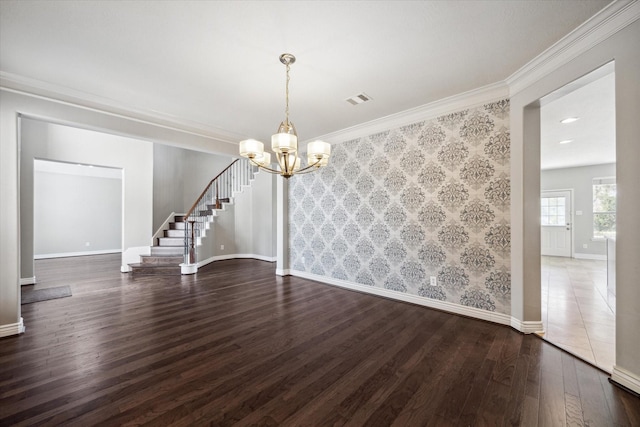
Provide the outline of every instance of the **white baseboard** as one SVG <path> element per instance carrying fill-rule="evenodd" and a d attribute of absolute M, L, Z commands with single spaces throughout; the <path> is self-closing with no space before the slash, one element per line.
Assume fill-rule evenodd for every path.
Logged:
<path fill-rule="evenodd" d="M 513 327 L 520 330 L 513 325 L 513 320 L 511 316 L 503 313 L 497 313 L 443 301 L 434 300 L 429 298 L 389 290 L 381 288 L 363 285 L 306 272 L 294 270 L 290 270 L 290 274 L 296 276 L 344 288 L 397 300 L 416 304 L 452 313 Z M 531 322 L 536 324 L 539 322 Z M 531 332 L 521 331 L 525 333 Z"/>
<path fill-rule="evenodd" d="M 80 252 L 57 253 L 49 254 L 42 254 L 34 255 L 34 259 L 49 259 L 54 258 L 75 257 L 93 255 L 110 254 L 123 252 L 121 249 L 109 249 L 107 250 L 86 251 Z"/>
<path fill-rule="evenodd" d="M 579 253 L 574 253 L 574 258 L 578 259 L 597 260 L 607 261 L 607 257 L 606 255 L 592 254 Z"/>
<path fill-rule="evenodd" d="M 25 332 L 25 328 L 23 319 L 21 316 L 18 323 L 8 324 L 4 325 L 0 325 L 0 338 L 20 334 Z"/>
<path fill-rule="evenodd" d="M 261 255 L 253 254 L 236 254 L 232 256 L 234 257 L 232 258 L 251 259 L 255 259 L 267 262 L 276 262 L 276 257 L 269 257 Z"/>
<path fill-rule="evenodd" d="M 289 269 L 276 269 L 276 270 L 275 274 L 279 276 L 286 276 L 291 275 L 291 270 Z"/>
<path fill-rule="evenodd" d="M 511 316 L 511 327 L 525 334 L 540 333 L 544 333 L 544 327 L 542 321 L 522 321 Z"/>
<path fill-rule="evenodd" d="M 20 285 L 22 286 L 27 285 L 31 285 L 36 284 L 36 278 L 34 275 L 33 277 L 23 278 L 20 279 Z"/>
<path fill-rule="evenodd" d="M 216 261 L 235 259 L 255 259 L 268 262 L 276 262 L 276 257 L 268 257 L 260 255 L 254 254 L 228 254 L 224 255 L 213 256 L 204 260 L 200 261 L 196 264 L 197 268 L 204 266 Z"/>
<path fill-rule="evenodd" d="M 618 366 L 614 366 L 612 371 L 611 380 L 635 392 L 636 393 L 640 394 L 640 377 Z"/>

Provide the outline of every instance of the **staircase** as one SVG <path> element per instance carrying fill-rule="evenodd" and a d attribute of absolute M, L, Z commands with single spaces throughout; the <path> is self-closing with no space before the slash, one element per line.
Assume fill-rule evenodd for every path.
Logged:
<path fill-rule="evenodd" d="M 244 159 L 238 159 L 232 163 L 209 183 L 187 214 L 172 214 L 154 236 L 149 255 L 141 255 L 139 263 L 129 264 L 133 276 L 155 276 L 178 275 L 183 274 L 185 265 L 189 267 L 193 272 L 197 271 L 197 248 L 202 242 L 216 217 L 224 210 L 226 204 L 232 203 L 232 196 L 242 191 L 243 187 L 250 185 L 257 169 Z M 185 239 L 185 230 L 187 235 Z"/>
<path fill-rule="evenodd" d="M 163 237 L 156 237 L 154 244 L 150 248 L 150 255 L 140 255 L 140 263 L 129 264 L 129 265 L 134 276 L 151 275 L 181 275 L 181 270 L 180 265 L 184 260 L 184 236 L 185 230 L 184 215 L 175 215 L 172 222 L 168 222 L 168 229 L 163 229 L 162 232 Z"/>

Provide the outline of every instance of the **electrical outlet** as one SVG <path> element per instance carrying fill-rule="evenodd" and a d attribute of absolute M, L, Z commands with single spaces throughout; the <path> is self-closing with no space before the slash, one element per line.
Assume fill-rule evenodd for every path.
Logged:
<path fill-rule="evenodd" d="M 90 242 L 86 242 L 85 245 L 86 247 L 90 247 Z"/>
<path fill-rule="evenodd" d="M 430 276 L 430 285 L 433 286 L 437 286 L 437 281 L 435 276 Z"/>
<path fill-rule="evenodd" d="M 222 250 L 224 250 L 224 245 L 221 245 L 220 248 Z"/>
<path fill-rule="evenodd" d="M 587 249 L 588 248 L 588 244 L 583 244 L 582 247 L 583 249 Z"/>
<path fill-rule="evenodd" d="M 301 260 L 304 265 L 305 263 L 305 257 L 302 257 Z"/>

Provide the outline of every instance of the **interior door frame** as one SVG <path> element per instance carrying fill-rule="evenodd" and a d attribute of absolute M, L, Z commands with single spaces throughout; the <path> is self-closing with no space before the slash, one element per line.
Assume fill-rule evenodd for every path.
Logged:
<path fill-rule="evenodd" d="M 569 216 L 569 220 L 571 225 L 570 234 L 570 258 L 575 259 L 575 253 L 574 232 L 575 228 L 574 199 L 574 188 L 568 188 L 564 189 L 551 189 L 545 190 L 541 189 L 540 194 L 540 200 L 544 193 L 551 193 L 568 192 L 570 196 Z M 542 256 L 542 247 L 540 247 L 540 256 Z M 540 230 L 542 230 L 541 220 L 540 222 Z"/>

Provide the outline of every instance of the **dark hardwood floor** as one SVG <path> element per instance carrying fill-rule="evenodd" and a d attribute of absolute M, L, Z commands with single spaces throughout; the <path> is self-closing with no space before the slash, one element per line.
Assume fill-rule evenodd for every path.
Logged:
<path fill-rule="evenodd" d="M 640 399 L 608 383 L 607 375 L 532 335 L 523 335 L 509 328 L 412 305 L 357 293 L 299 278 L 274 276 L 274 264 L 251 260 L 222 261 L 208 265 L 193 276 L 133 277 L 119 272 L 119 254 L 71 259 L 41 260 L 36 263 L 37 288 L 70 285 L 73 297 L 23 305 L 26 334 L 0 339 L 0 425 L 186 425 L 260 425 L 323 426 L 327 425 L 468 426 L 499 425 L 546 426 L 582 425 L 597 426 L 640 426 Z"/>

